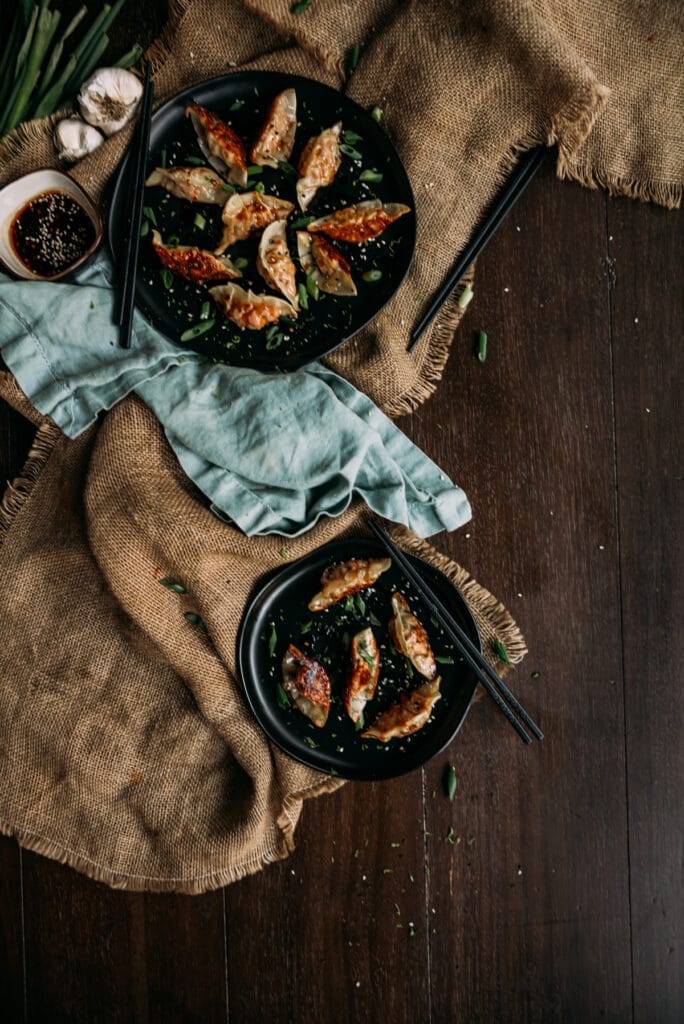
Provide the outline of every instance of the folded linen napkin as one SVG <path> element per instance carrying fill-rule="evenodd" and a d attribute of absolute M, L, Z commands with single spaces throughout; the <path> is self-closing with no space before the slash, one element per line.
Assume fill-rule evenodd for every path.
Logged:
<path fill-rule="evenodd" d="M 238 525 L 248 535 L 272 533 L 295 536 L 312 527 L 322 515 L 337 516 L 347 508 L 355 493 L 384 518 L 406 525 L 421 537 L 456 528 L 471 518 L 467 496 L 364 395 L 338 375 L 316 362 L 292 374 L 271 374 L 213 363 L 197 353 L 183 351 L 166 339 L 141 316 L 136 314 L 132 349 L 120 349 L 113 320 L 112 265 L 102 255 L 68 283 L 15 281 L 0 274 L 0 347 L 5 362 L 37 410 L 52 419 L 68 437 L 75 438 L 94 422 L 99 414 L 133 391 L 154 411 L 183 469 L 210 501 L 214 512 Z"/>

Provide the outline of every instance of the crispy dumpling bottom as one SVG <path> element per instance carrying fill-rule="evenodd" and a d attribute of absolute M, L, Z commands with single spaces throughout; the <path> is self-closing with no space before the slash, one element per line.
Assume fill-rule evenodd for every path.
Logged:
<path fill-rule="evenodd" d="M 190 118 L 196 133 L 200 149 L 212 167 L 220 173 L 227 173 L 229 182 L 243 187 L 247 185 L 247 167 L 245 146 L 235 131 L 211 111 L 197 104 L 191 104 L 185 109 L 186 116 Z"/>
<path fill-rule="evenodd" d="M 333 212 L 310 223 L 307 230 L 314 233 L 321 232 L 333 239 L 354 243 L 360 243 L 379 236 L 396 220 L 410 211 L 410 207 L 403 204 L 394 203 L 384 204 L 378 199 L 363 202 Z"/>
<path fill-rule="evenodd" d="M 362 738 L 372 738 L 384 743 L 393 739 L 405 737 L 422 729 L 429 720 L 434 706 L 441 696 L 440 689 L 441 677 L 426 682 L 410 693 L 401 695 L 399 702 L 381 713 L 370 728 L 361 733 Z"/>
<path fill-rule="evenodd" d="M 330 682 L 327 672 L 321 664 L 305 655 L 294 645 L 290 643 L 282 661 L 282 685 L 293 706 L 298 708 L 317 728 L 325 727 L 330 707 Z"/>
<path fill-rule="evenodd" d="M 325 570 L 321 577 L 322 588 L 311 600 L 308 605 L 309 611 L 321 611 L 340 600 L 374 584 L 382 573 L 391 567 L 391 558 L 375 558 L 373 559 L 352 559 L 346 562 L 334 565 Z"/>
<path fill-rule="evenodd" d="M 228 257 L 216 257 L 213 253 L 187 245 L 169 246 L 164 244 L 160 232 L 153 229 L 152 238 L 152 245 L 155 253 L 160 262 L 175 275 L 198 285 L 207 281 L 224 281 L 242 277 L 241 272 Z"/>

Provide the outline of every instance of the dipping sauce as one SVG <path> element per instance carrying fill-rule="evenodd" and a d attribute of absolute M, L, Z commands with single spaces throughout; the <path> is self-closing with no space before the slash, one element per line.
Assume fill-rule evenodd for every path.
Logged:
<path fill-rule="evenodd" d="M 70 194 L 55 190 L 43 193 L 28 202 L 13 220 L 10 233 L 13 247 L 20 261 L 32 272 L 43 277 L 52 277 L 62 272 L 82 258 L 95 241 L 96 231 L 91 219 L 81 205 Z"/>

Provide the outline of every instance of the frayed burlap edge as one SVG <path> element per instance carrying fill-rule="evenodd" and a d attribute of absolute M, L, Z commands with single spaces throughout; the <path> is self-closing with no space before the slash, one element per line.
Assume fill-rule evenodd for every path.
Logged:
<path fill-rule="evenodd" d="M 52 422 L 46 421 L 38 427 L 34 440 L 20 475 L 7 484 L 0 506 L 0 547 L 24 503 L 28 498 L 50 456 L 56 442 L 61 435 L 61 431 Z"/>
<path fill-rule="evenodd" d="M 657 181 L 641 181 L 627 180 L 615 174 L 586 166 L 567 162 L 558 167 L 558 178 L 574 181 L 585 187 L 593 189 L 604 188 L 611 196 L 635 199 L 644 202 L 652 202 L 670 209 L 678 209 L 681 205 L 684 186 L 680 183 Z"/>
<path fill-rule="evenodd" d="M 0 833 L 16 840 L 22 848 L 64 864 L 94 880 L 115 889 L 124 889 L 128 891 L 167 892 L 196 895 L 226 886 L 258 872 L 268 865 L 284 859 L 295 849 L 294 832 L 303 801 L 334 791 L 344 785 L 344 780 L 324 778 L 321 782 L 284 798 L 282 809 L 276 820 L 277 833 L 272 836 L 265 847 L 247 860 L 230 868 L 219 869 L 198 877 L 160 877 L 121 872 L 97 862 L 85 855 L 39 835 L 26 828 L 10 826 L 0 818 Z"/>
<path fill-rule="evenodd" d="M 467 603 L 474 617 L 483 642 L 483 653 L 499 675 L 503 675 L 510 669 L 496 654 L 492 645 L 495 639 L 503 644 L 512 666 L 519 664 L 529 651 L 521 631 L 509 611 L 495 596 L 473 578 L 467 570 L 447 556 L 440 553 L 430 544 L 403 527 L 392 527 L 390 531 L 395 541 L 404 549 L 428 561 L 448 577 Z M 479 687 L 478 694 L 484 692 Z"/>

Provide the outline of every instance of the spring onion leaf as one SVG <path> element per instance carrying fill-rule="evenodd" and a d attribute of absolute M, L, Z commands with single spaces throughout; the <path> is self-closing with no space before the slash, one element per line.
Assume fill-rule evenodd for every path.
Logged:
<path fill-rule="evenodd" d="M 216 319 L 208 319 L 203 322 L 193 325 L 182 333 L 179 340 L 182 342 L 186 342 L 200 336 L 209 331 L 216 325 Z"/>
<path fill-rule="evenodd" d="M 292 705 L 281 683 L 278 683 L 276 689 L 277 704 L 284 710 L 291 710 Z"/>
<path fill-rule="evenodd" d="M 374 269 L 367 271 L 362 275 L 362 279 L 367 282 L 372 283 L 379 281 L 383 275 L 381 270 L 377 269 Z"/>
<path fill-rule="evenodd" d="M 482 363 L 486 362 L 487 350 L 487 333 L 480 329 L 478 337 L 478 360 Z"/>
<path fill-rule="evenodd" d="M 448 768 L 445 780 L 445 786 L 447 795 L 449 800 L 453 800 L 455 796 L 457 788 L 457 780 L 455 768 L 452 764 Z"/>

